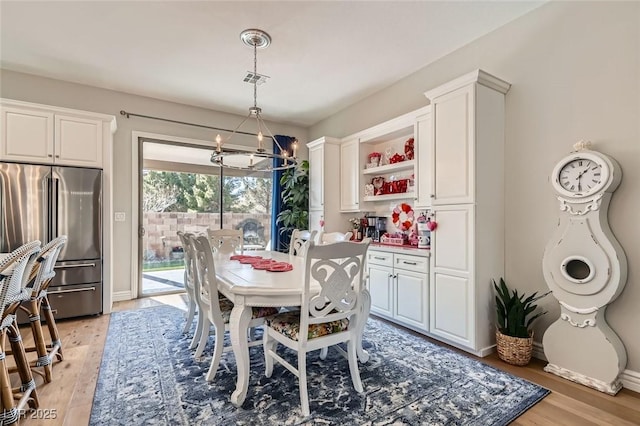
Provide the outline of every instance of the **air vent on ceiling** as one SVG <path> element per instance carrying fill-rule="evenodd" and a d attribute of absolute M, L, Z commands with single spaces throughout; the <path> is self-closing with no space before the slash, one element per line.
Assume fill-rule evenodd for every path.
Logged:
<path fill-rule="evenodd" d="M 266 82 L 268 78 L 271 78 L 269 76 L 263 75 L 249 71 L 248 71 L 246 75 L 242 81 L 252 84 L 256 83 L 254 84 L 260 85 Z"/>

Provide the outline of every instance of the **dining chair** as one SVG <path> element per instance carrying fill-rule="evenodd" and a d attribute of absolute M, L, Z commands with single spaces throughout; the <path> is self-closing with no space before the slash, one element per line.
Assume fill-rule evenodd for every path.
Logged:
<path fill-rule="evenodd" d="M 311 231 L 294 229 L 291 236 L 289 247 L 289 254 L 295 256 L 299 256 L 304 257 L 306 253 L 309 241 L 313 241 L 316 236 L 317 230 Z"/>
<path fill-rule="evenodd" d="M 194 284 L 195 262 L 193 254 L 193 250 L 190 237 L 192 234 L 179 231 L 176 233 L 180 239 L 184 251 L 184 255 L 183 259 L 184 263 L 184 285 L 187 296 L 187 300 L 188 310 L 186 316 L 186 321 L 183 330 L 183 334 L 188 332 L 195 317 L 197 308 Z"/>
<path fill-rule="evenodd" d="M 17 249 L 0 263 L 0 410 L 0 424 L 4 425 L 17 424 L 20 413 L 27 404 L 32 409 L 37 409 L 39 405 L 35 382 L 28 361 L 15 314 L 21 301 L 20 295 L 24 288 L 31 269 L 40 250 L 40 241 L 33 241 L 22 246 Z M 20 379 L 20 387 L 12 388 L 9 368 L 6 363 L 5 341 L 7 335 Z"/>
<path fill-rule="evenodd" d="M 346 233 L 336 232 L 331 232 L 327 233 L 321 230 L 317 238 L 317 244 L 330 244 L 338 242 L 349 241 L 354 234 L 350 231 Z"/>
<path fill-rule="evenodd" d="M 229 329 L 229 321 L 233 304 L 228 298 L 218 298 L 218 286 L 212 249 L 208 237 L 201 236 L 196 238 L 192 237 L 192 242 L 196 250 L 196 274 L 198 283 L 201 312 L 204 319 L 203 330 L 209 330 L 213 324 L 215 340 L 214 350 L 209 370 L 206 375 L 206 381 L 212 381 L 216 374 L 223 351 L 231 350 L 231 346 L 224 347 L 224 333 Z M 253 328 L 264 324 L 265 317 L 278 313 L 279 309 L 272 307 L 253 307 L 252 316 L 248 326 L 249 330 Z M 196 353 L 196 358 L 200 358 L 210 334 L 203 332 Z M 249 347 L 262 345 L 262 340 L 252 340 L 248 343 Z"/>
<path fill-rule="evenodd" d="M 207 231 L 211 248 L 222 253 L 234 253 L 243 254 L 243 230 L 223 229 L 212 229 L 208 228 Z"/>
<path fill-rule="evenodd" d="M 275 360 L 298 377 L 302 412 L 305 417 L 310 414 L 307 388 L 306 365 L 307 352 L 332 346 L 348 359 L 351 378 L 355 389 L 359 393 L 363 392 L 363 387 L 360 379 L 357 358 L 357 346 L 361 331 L 359 321 L 364 321 L 361 308 L 364 286 L 364 267 L 369 241 L 362 243 L 340 242 L 329 245 L 316 245 L 311 241 L 306 254 L 304 281 L 301 310 L 281 313 L 267 318 L 263 340 L 266 377 L 271 377 Z M 297 368 L 277 354 L 276 350 L 279 343 L 297 352 L 298 359 Z M 337 343 L 347 343 L 347 351 L 341 348 Z M 318 284 L 321 288 L 319 295 L 315 289 Z"/>
<path fill-rule="evenodd" d="M 19 307 L 23 311 L 28 315 L 34 342 L 34 346 L 25 348 L 26 353 L 36 351 L 38 358 L 30 364 L 33 371 L 41 375 L 47 384 L 52 381 L 52 364 L 54 357 L 59 361 L 63 361 L 62 345 L 53 313 L 48 297 L 47 291 L 51 282 L 56 275 L 54 267 L 60 252 L 68 240 L 67 235 L 61 235 L 43 246 L 32 269 L 28 280 L 30 293 L 29 299 L 23 301 Z M 49 333 L 51 343 L 47 345 L 43 331 L 41 312 L 43 314 Z M 41 366 L 43 371 L 37 370 Z"/>

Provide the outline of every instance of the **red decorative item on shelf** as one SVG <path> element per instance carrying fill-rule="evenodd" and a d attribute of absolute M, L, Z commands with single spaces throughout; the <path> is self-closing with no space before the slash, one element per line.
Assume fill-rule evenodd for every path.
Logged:
<path fill-rule="evenodd" d="M 397 153 L 396 153 L 389 159 L 389 163 L 392 164 L 401 162 L 405 160 L 405 156 Z"/>
<path fill-rule="evenodd" d="M 414 157 L 414 138 L 409 138 L 405 143 L 404 148 L 405 156 L 407 160 L 412 160 Z"/>
<path fill-rule="evenodd" d="M 405 203 L 402 203 L 394 208 L 392 215 L 392 221 L 395 226 L 401 231 L 408 231 L 412 227 L 414 219 L 414 212 L 411 206 Z"/>
<path fill-rule="evenodd" d="M 426 224 L 428 229 L 433 232 L 437 227 L 437 223 L 434 221 L 430 221 L 432 220 L 428 219 Z"/>

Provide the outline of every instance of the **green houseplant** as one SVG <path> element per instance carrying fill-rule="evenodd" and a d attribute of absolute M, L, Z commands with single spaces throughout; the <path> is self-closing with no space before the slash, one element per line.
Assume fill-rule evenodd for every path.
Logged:
<path fill-rule="evenodd" d="M 308 229 L 309 191 L 309 164 L 307 160 L 303 160 L 298 167 L 286 170 L 281 177 L 280 182 L 282 189 L 283 210 L 278 215 L 276 221 L 283 226 L 280 231 L 286 247 L 293 229 Z"/>
<path fill-rule="evenodd" d="M 535 312 L 537 308 L 536 301 L 548 295 L 550 291 L 540 295 L 536 292 L 529 296 L 519 294 L 517 290 L 510 290 L 502 277 L 498 286 L 494 279 L 492 281 L 496 294 L 495 299 L 496 303 L 497 323 L 496 338 L 498 354 L 501 359 L 511 364 L 518 365 L 526 365 L 530 361 L 533 342 L 533 332 L 530 327 L 535 320 L 546 313 L 546 311 Z"/>

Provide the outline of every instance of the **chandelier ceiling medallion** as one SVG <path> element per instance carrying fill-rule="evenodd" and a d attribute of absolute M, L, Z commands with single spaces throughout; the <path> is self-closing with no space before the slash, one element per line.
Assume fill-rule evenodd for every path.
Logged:
<path fill-rule="evenodd" d="M 215 139 L 216 147 L 211 156 L 211 162 L 215 165 L 226 168 L 256 171 L 270 171 L 290 169 L 297 166 L 297 140 L 293 141 L 291 154 L 283 148 L 268 128 L 262 118 L 262 110 L 257 105 L 257 85 L 264 83 L 268 77 L 257 73 L 257 49 L 263 49 L 269 46 L 272 38 L 264 31 L 257 29 L 246 29 L 240 35 L 241 40 L 248 46 L 253 47 L 254 57 L 254 66 L 253 73 L 249 72 L 244 80 L 253 84 L 253 94 L 254 104 L 249 109 L 249 113 L 227 138 L 222 138 L 219 133 Z M 238 133 L 248 134 L 239 131 L 240 127 L 251 118 L 255 119 L 257 127 L 257 147 L 253 150 L 246 150 L 225 149 L 225 145 Z M 264 138 L 271 138 L 273 142 L 274 152 L 268 152 L 264 145 Z"/>

